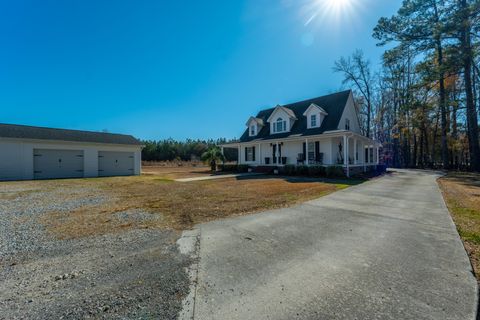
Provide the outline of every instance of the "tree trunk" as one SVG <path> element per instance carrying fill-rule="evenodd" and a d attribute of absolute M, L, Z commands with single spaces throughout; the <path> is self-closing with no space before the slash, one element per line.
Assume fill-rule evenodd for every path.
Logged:
<path fill-rule="evenodd" d="M 439 87 L 439 100 L 441 116 L 441 148 L 442 164 L 444 169 L 448 169 L 449 165 L 448 145 L 447 136 L 447 121 L 446 98 L 445 81 L 444 62 L 442 41 L 440 31 L 436 30 L 435 40 L 436 44 L 437 57 L 438 61 Z M 440 20 L 437 8 L 436 1 L 433 1 L 435 14 L 436 23 L 438 24 Z"/>
<path fill-rule="evenodd" d="M 466 95 L 466 101 L 469 145 L 471 161 L 471 169 L 474 171 L 480 172 L 480 149 L 478 127 L 478 119 L 477 112 L 474 101 L 472 78 L 472 60 L 473 54 L 471 46 L 469 12 L 466 0 L 460 0 L 461 8 L 463 12 L 462 17 L 461 43 L 462 51 L 462 56 L 464 71 L 464 79 Z"/>

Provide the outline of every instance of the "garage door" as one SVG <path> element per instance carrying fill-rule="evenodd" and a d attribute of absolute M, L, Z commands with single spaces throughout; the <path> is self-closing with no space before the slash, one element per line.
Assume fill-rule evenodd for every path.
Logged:
<path fill-rule="evenodd" d="M 84 164 L 83 151 L 73 150 L 61 150 L 39 149 L 34 149 L 34 178 L 37 179 L 71 178 L 80 178 L 84 176 L 83 168 Z"/>
<path fill-rule="evenodd" d="M 98 164 L 99 172 L 99 176 L 111 176 L 134 175 L 134 152 L 115 152 L 99 151 L 98 154 L 99 160 Z"/>

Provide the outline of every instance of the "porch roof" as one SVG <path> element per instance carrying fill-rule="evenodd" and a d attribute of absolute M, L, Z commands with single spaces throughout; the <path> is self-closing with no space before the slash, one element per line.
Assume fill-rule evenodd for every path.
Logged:
<path fill-rule="evenodd" d="M 330 131 L 327 131 L 321 134 L 312 134 L 308 135 L 304 134 L 298 134 L 294 135 L 292 134 L 286 137 L 281 138 L 278 136 L 274 139 L 267 139 L 259 138 L 253 139 L 249 141 L 240 141 L 219 145 L 225 147 L 234 147 L 238 146 L 242 144 L 252 144 L 266 142 L 270 143 L 271 142 L 299 141 L 304 141 L 307 139 L 319 139 L 336 138 L 340 138 L 346 135 L 349 137 L 353 137 L 366 143 L 370 145 L 381 146 L 381 144 L 377 141 L 362 135 L 355 133 L 351 131 L 343 130 L 334 130 Z"/>

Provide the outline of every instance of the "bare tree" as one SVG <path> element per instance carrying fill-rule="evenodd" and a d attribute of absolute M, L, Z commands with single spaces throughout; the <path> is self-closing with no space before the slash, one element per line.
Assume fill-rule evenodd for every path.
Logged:
<path fill-rule="evenodd" d="M 365 112 L 366 116 L 365 133 L 367 137 L 370 137 L 372 113 L 372 93 L 374 82 L 374 78 L 371 71 L 370 61 L 365 59 L 362 50 L 356 50 L 351 57 L 346 58 L 342 57 L 334 64 L 333 71 L 343 73 L 344 77 L 343 84 L 353 85 L 355 90 L 362 96 L 365 102 L 366 108 Z"/>

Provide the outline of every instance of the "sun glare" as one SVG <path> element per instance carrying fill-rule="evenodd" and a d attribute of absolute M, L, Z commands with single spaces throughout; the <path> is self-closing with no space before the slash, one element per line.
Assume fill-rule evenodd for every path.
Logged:
<path fill-rule="evenodd" d="M 309 4 L 306 8 L 308 12 L 308 17 L 305 22 L 305 27 L 311 23 L 315 20 L 322 19 L 334 20 L 338 21 L 345 17 L 352 16 L 358 0 L 311 0 Z"/>
<path fill-rule="evenodd" d="M 348 8 L 351 3 L 351 1 L 349 0 L 324 0 L 326 6 L 333 10 L 337 11 L 338 10 L 343 10 L 347 8 Z"/>

